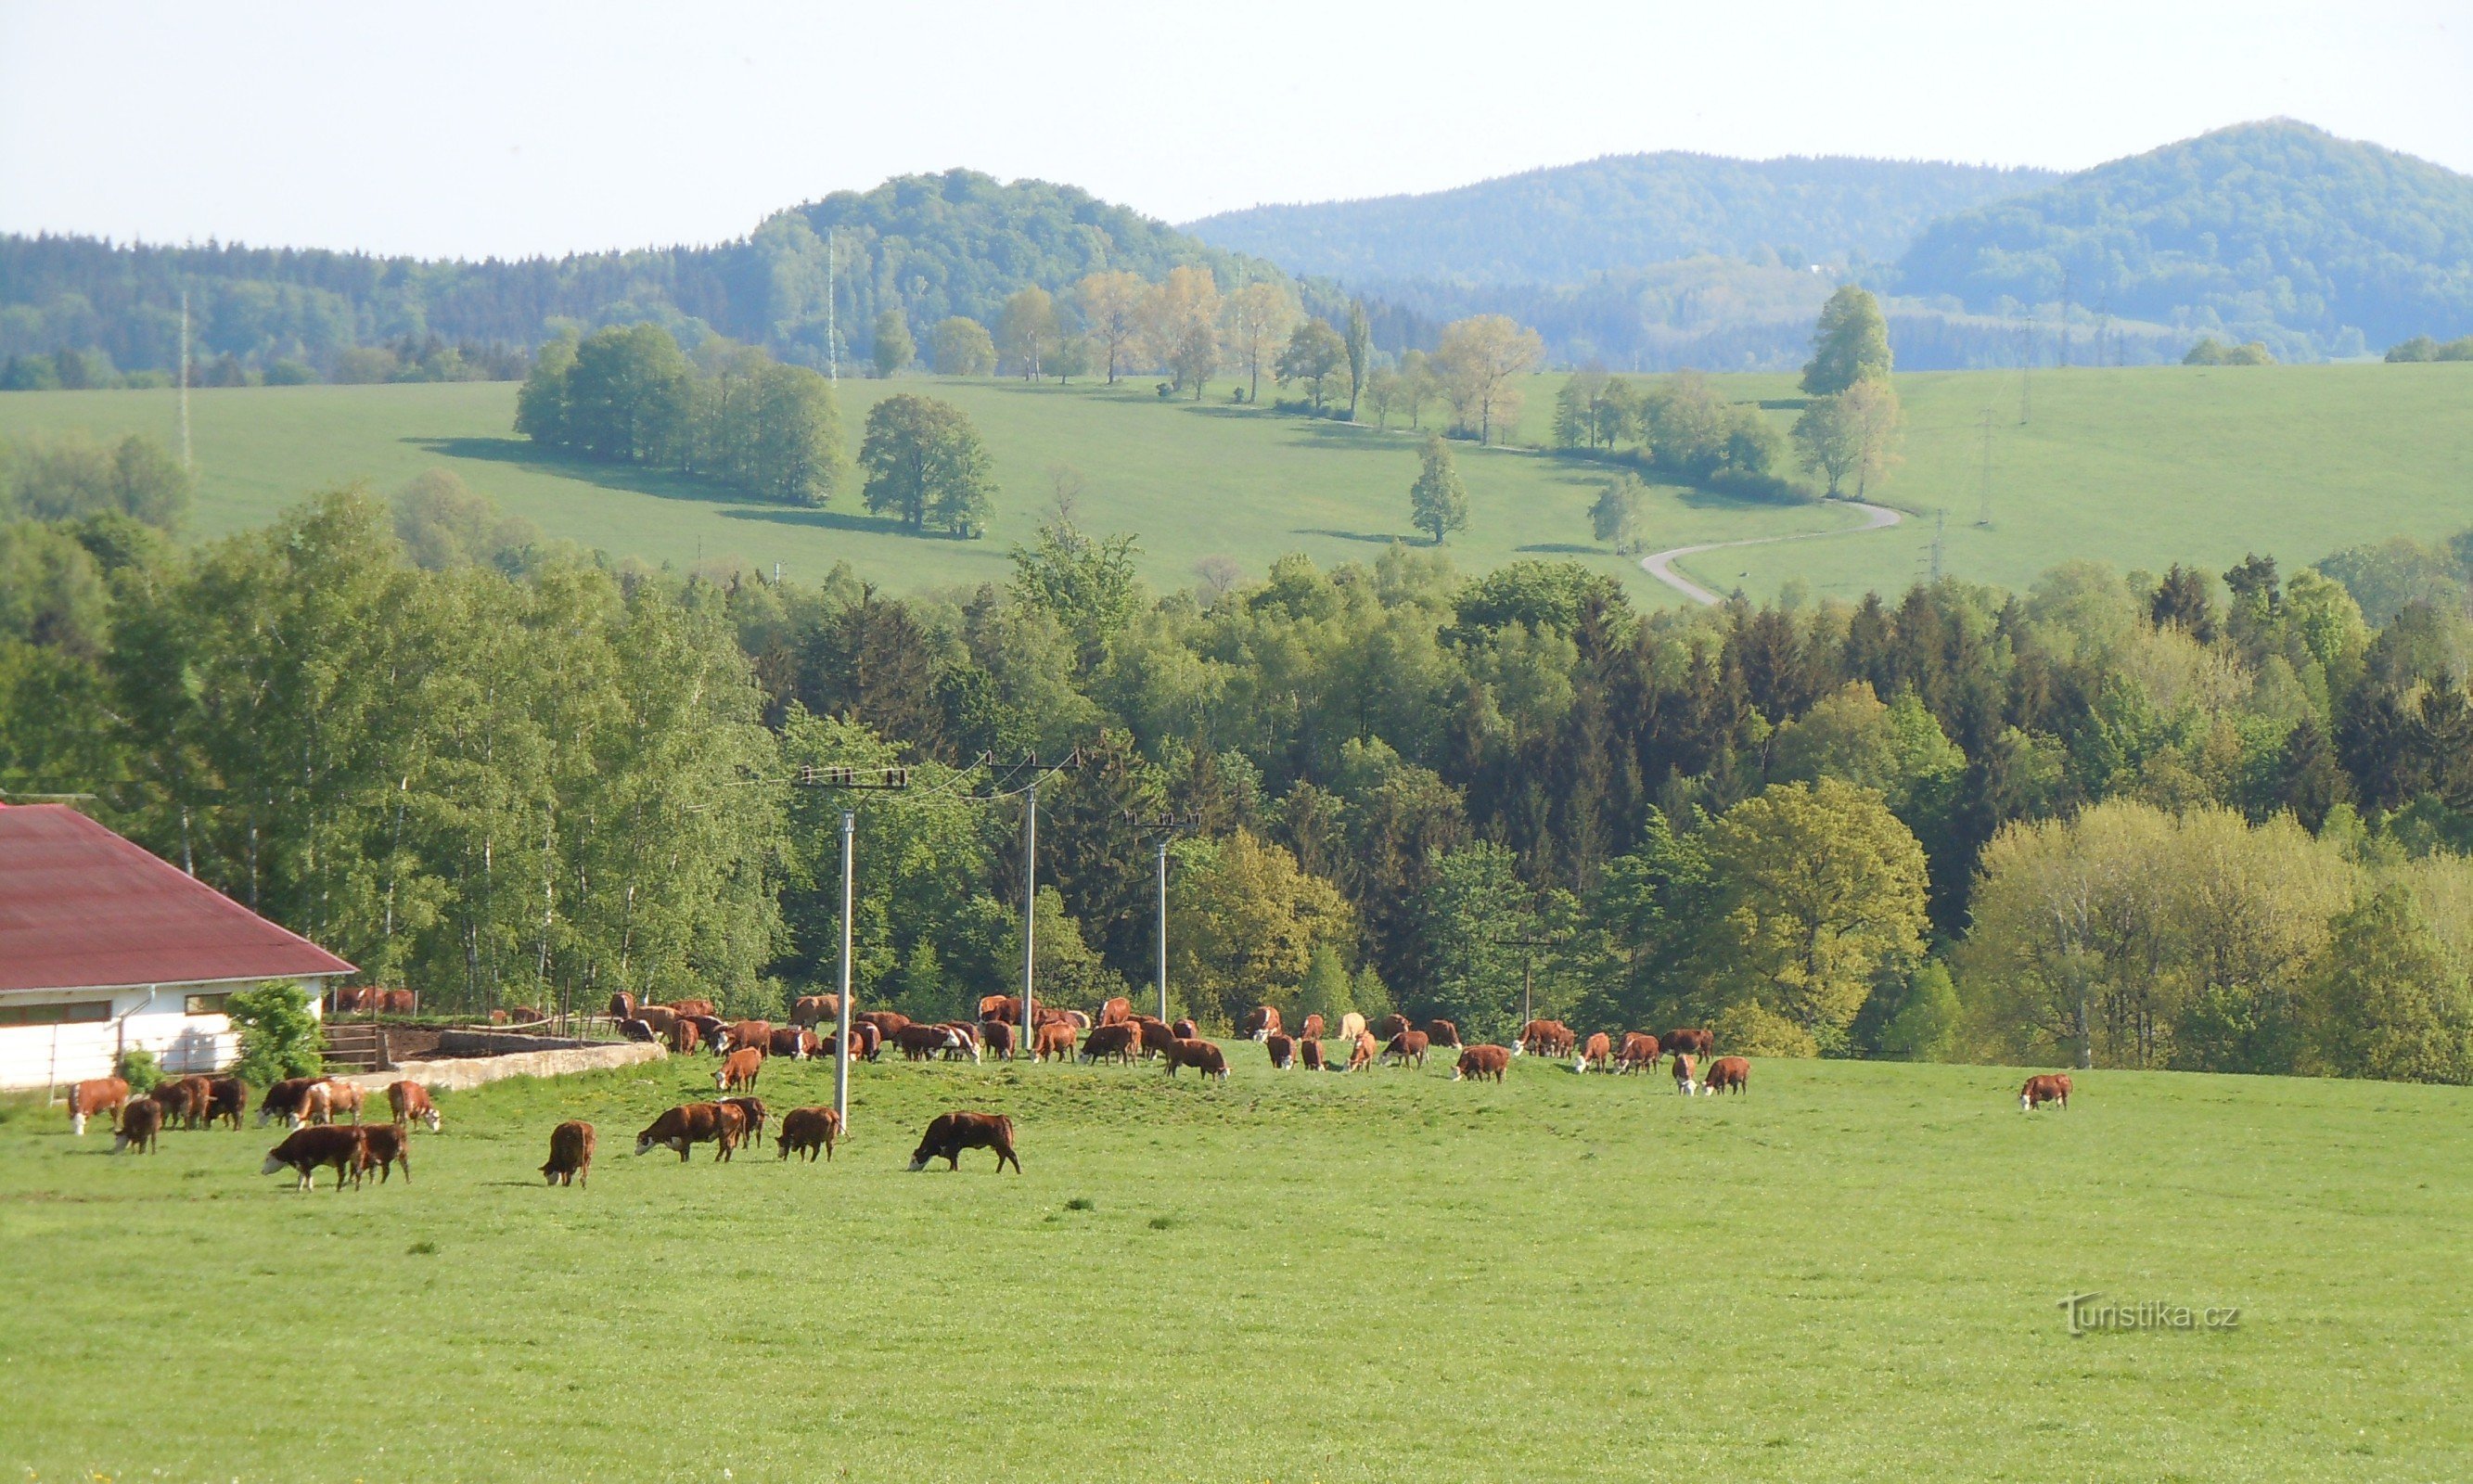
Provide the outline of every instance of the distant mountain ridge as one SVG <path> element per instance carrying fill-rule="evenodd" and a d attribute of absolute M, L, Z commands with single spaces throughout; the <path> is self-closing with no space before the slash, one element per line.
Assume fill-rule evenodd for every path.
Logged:
<path fill-rule="evenodd" d="M 1681 151 L 1612 156 L 1526 172 L 1439 192 L 1322 203 L 1267 205 L 1221 213 L 1185 224 L 1184 229 L 1215 246 L 1270 259 L 1300 275 L 1333 276 L 1354 284 L 1408 281 L 1495 284 L 1571 284 L 1597 274 L 1705 255 L 1790 267 L 1893 259 L 1935 218 L 2051 185 L 2061 175 L 2042 170 L 1829 156 L 1745 160 Z"/>

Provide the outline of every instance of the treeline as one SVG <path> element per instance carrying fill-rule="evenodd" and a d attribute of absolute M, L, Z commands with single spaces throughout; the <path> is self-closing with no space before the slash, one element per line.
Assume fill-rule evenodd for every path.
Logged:
<path fill-rule="evenodd" d="M 856 973 L 863 995 L 942 1017 L 1017 979 L 1022 788 L 1038 776 L 1043 982 L 1077 999 L 1147 982 L 1152 953 L 1150 845 L 1128 821 L 1191 815 L 1174 854 L 1169 971 L 1179 1006 L 1218 1021 L 1261 997 L 1294 1010 L 1399 1007 L 1495 1038 L 1509 1030 L 1531 954 L 1542 1010 L 1597 1025 L 1707 1023 L 1746 1053 L 2069 1060 L 2085 1043 L 2099 1064 L 2462 1079 L 2472 1075 L 2473 625 L 2461 597 L 2416 597 L 2377 627 L 2339 581 L 2253 557 L 2221 575 L 2062 566 L 2021 594 L 1945 580 L 1887 599 L 1636 613 L 1611 581 L 1571 563 L 1525 562 L 1469 579 L 1429 548 L 1324 571 L 1292 556 L 1260 579 L 1156 595 L 1135 576 L 1136 543 L 1050 520 L 1004 584 L 895 599 L 840 570 L 814 588 L 725 573 L 684 577 L 532 546 L 434 491 L 393 512 L 358 493 L 322 495 L 270 531 L 183 550 L 105 515 L 14 527 L 55 543 L 41 581 L 0 615 L 0 787 L 90 791 L 103 817 L 236 897 L 448 1003 L 708 990 L 755 1010 L 832 974 L 836 810 L 860 815 Z M 786 786 L 801 766 L 911 766 L 906 792 L 834 797 Z"/>

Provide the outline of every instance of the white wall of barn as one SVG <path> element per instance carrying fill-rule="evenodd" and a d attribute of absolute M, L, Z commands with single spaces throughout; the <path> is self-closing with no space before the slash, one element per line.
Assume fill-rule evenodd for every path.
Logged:
<path fill-rule="evenodd" d="M 152 1052 L 165 1072 L 179 1074 L 223 1070 L 239 1058 L 238 1036 L 229 1018 L 222 1013 L 190 1014 L 187 1008 L 191 996 L 226 994 L 260 982 L 206 983 L 113 990 L 32 992 L 0 995 L 0 1007 L 108 1002 L 108 1018 L 0 1026 L 0 1089 L 32 1089 L 111 1076 L 123 1052 L 142 1048 Z M 324 980 L 306 978 L 297 981 L 309 995 L 313 1015 L 321 1010 Z"/>

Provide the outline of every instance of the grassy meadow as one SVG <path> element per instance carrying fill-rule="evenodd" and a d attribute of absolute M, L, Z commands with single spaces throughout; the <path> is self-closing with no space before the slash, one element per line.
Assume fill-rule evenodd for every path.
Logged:
<path fill-rule="evenodd" d="M 1132 1068 L 883 1065 L 857 1074 L 852 1137 L 829 1166 L 628 1153 L 653 1113 L 711 1089 L 706 1058 L 443 1097 L 445 1132 L 416 1138 L 416 1183 L 302 1196 L 256 1168 L 274 1132 L 167 1134 L 156 1157 L 109 1157 L 107 1135 L 72 1140 L 61 1113 L 15 1103 L 0 1125 L 0 1251 L 20 1300 L 0 1311 L 0 1465 L 12 1478 L 1135 1480 L 1656 1479 L 2216 1480 L 2456 1478 L 2473 1447 L 2463 1256 L 2473 1238 L 2473 1100 L 2459 1089 L 2194 1075 L 2086 1073 L 2071 1112 L 2019 1113 L 2014 1070 L 1858 1064 L 1756 1064 L 1748 1096 L 1684 1101 L 1664 1076 L 1613 1079 L 1526 1061 L 1504 1086 L 1453 1085 L 1440 1066 L 1355 1076 L 1277 1074 L 1242 1044 L 1224 1087 Z M 1027 1174 L 996 1176 L 978 1151 L 954 1175 L 902 1170 L 924 1120 L 956 1105 L 1013 1113 Z M 2237 1328 L 2068 1334 L 2059 1300 L 2094 1290 L 2118 1301 L 2240 1306 Z M 556 1120 L 594 1120 L 600 1152 L 588 1189 L 543 1189 L 535 1172 Z M 829 1066 L 772 1065 L 762 1091 L 774 1110 L 829 1098 Z"/>
<path fill-rule="evenodd" d="M 1139 533 L 1147 575 L 1162 586 L 1188 584 L 1202 559 L 1224 555 L 1257 577 L 1281 554 L 1303 550 L 1324 565 L 1375 555 L 1407 531 L 1405 491 L 1416 471 L 1416 435 L 1300 419 L 1228 403 L 1223 383 L 1203 403 L 1160 401 L 1146 380 L 1111 388 L 909 378 L 840 384 L 853 440 L 873 400 L 895 391 L 923 391 L 964 405 L 990 443 L 1003 492 L 992 533 L 976 542 L 909 536 L 862 513 L 853 489 L 828 511 L 784 508 L 669 475 L 548 457 L 513 434 L 511 383 L 239 389 L 192 393 L 202 491 L 194 529 L 211 536 L 260 524 L 311 489 L 360 478 L 388 492 L 425 467 L 444 467 L 552 535 L 660 563 L 740 562 L 813 581 L 839 560 L 896 591 L 996 579 L 1051 503 L 1053 467 L 1078 470 L 1086 525 Z M 2018 587 L 2056 562 L 2078 556 L 2155 571 L 2178 560 L 2219 570 L 2254 549 L 2300 565 L 2343 545 L 2397 535 L 2443 537 L 2473 521 L 2473 365 L 2092 369 L 2036 372 L 2029 392 L 2016 372 L 1918 372 L 1898 378 L 1909 418 L 1904 463 L 1872 495 L 1912 517 L 1890 531 L 1701 554 L 1679 566 L 1708 587 L 1769 595 L 1795 580 L 1818 596 L 1897 589 L 1929 572 L 1938 510 L 1946 572 Z M 1592 539 L 1586 513 L 1605 473 L 1589 462 L 1537 451 L 1458 446 L 1472 522 L 1450 545 L 1461 565 L 1479 570 L 1524 556 L 1570 556 L 1621 577 L 1645 603 L 1680 600 Z M 1652 548 L 1848 529 L 1859 522 L 1845 510 L 1741 501 L 1661 484 L 1649 496 L 1645 535 Z M 175 395 L 165 391 L 0 395 L 0 436 L 71 426 L 177 438 Z M 1790 375 L 1717 376 L 1725 395 L 1761 402 L 1783 430 L 1800 403 Z M 1556 376 L 1530 377 L 1519 439 L 1548 442 Z M 1985 411 L 1991 415 L 1992 518 L 1982 525 Z"/>

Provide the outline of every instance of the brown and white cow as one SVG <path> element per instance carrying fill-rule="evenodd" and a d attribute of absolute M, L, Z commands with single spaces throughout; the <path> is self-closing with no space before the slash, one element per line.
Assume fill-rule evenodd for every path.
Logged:
<path fill-rule="evenodd" d="M 1572 1052 L 1577 1041 L 1577 1036 L 1560 1021 L 1547 1018 L 1535 1018 L 1524 1025 L 1514 1054 L 1521 1054 L 1558 1057 Z"/>
<path fill-rule="evenodd" d="M 1046 1062 L 1052 1058 L 1060 1062 L 1072 1059 L 1075 1052 L 1075 1029 L 1068 1021 L 1053 1021 L 1037 1027 L 1033 1048 L 1036 1061 Z"/>
<path fill-rule="evenodd" d="M 560 1124 L 552 1131 L 549 1159 L 540 1169 L 547 1185 L 588 1185 L 588 1173 L 596 1143 L 595 1127 L 589 1122 L 570 1120 Z"/>
<path fill-rule="evenodd" d="M 1353 1045 L 1357 1037 L 1367 1032 L 1367 1022 L 1362 1015 L 1353 1011 L 1342 1014 L 1336 1039 Z"/>
<path fill-rule="evenodd" d="M 2073 1084 L 2068 1074 L 2040 1074 L 2029 1077 L 2022 1089 L 2020 1098 L 2022 1111 L 2032 1111 L 2046 1103 L 2055 1103 L 2063 1110 L 2068 1109 Z"/>
<path fill-rule="evenodd" d="M 794 1153 L 803 1155 L 808 1162 L 814 1162 L 820 1149 L 825 1160 L 830 1161 L 842 1126 L 839 1113 L 830 1107 L 815 1106 L 790 1110 L 782 1116 L 778 1140 L 780 1160 L 788 1161 Z"/>
<path fill-rule="evenodd" d="M 1612 1064 L 1613 1046 L 1610 1037 L 1603 1032 L 1591 1034 L 1575 1052 L 1573 1068 L 1575 1072 L 1585 1073 L 1591 1070 L 1604 1070 Z"/>
<path fill-rule="evenodd" d="M 1263 1003 L 1256 1007 L 1244 1017 L 1237 1029 L 1239 1035 L 1243 1038 L 1261 1041 L 1270 1034 L 1280 1032 L 1283 1027 L 1279 1011 L 1274 1007 Z"/>
<path fill-rule="evenodd" d="M 1476 1044 L 1464 1048 L 1453 1075 L 1453 1081 L 1493 1079 L 1499 1083 L 1503 1081 L 1511 1058 L 1508 1048 L 1493 1044 Z"/>
<path fill-rule="evenodd" d="M 1297 1041 L 1283 1033 L 1274 1033 L 1265 1039 L 1264 1042 L 1273 1067 L 1279 1070 L 1288 1069 L 1295 1060 Z"/>
<path fill-rule="evenodd" d="M 788 1026 L 775 1029 L 771 1034 L 767 1049 L 770 1055 L 795 1061 L 806 1060 L 813 1055 L 819 1043 L 818 1039 L 812 1030 L 803 1026 Z"/>
<path fill-rule="evenodd" d="M 328 1077 L 322 1080 L 327 1118 L 348 1113 L 353 1123 L 360 1124 L 365 1097 L 364 1090 L 356 1084 L 341 1078 Z"/>
<path fill-rule="evenodd" d="M 905 1024 L 890 1035 L 889 1040 L 902 1051 L 905 1060 L 914 1061 L 931 1060 L 940 1053 L 960 1048 L 962 1041 L 953 1030 L 946 1026 L 916 1024 Z"/>
<path fill-rule="evenodd" d="M 744 1048 L 770 1048 L 774 1027 L 769 1020 L 746 1019 L 726 1025 L 723 1036 L 713 1039 L 714 1048 L 719 1055 Z"/>
<path fill-rule="evenodd" d="M 670 1037 L 680 1018 L 673 1008 L 663 1005 L 646 1004 L 638 1007 L 635 1017 L 651 1027 L 656 1034 L 666 1040 Z"/>
<path fill-rule="evenodd" d="M 1191 1066 L 1204 1076 L 1224 1081 L 1228 1074 L 1227 1063 L 1220 1047 L 1207 1040 L 1188 1039 L 1173 1041 L 1163 1058 L 1169 1077 L 1173 1077 L 1181 1066 Z"/>
<path fill-rule="evenodd" d="M 305 1192 L 313 1187 L 315 1170 L 326 1166 L 336 1170 L 336 1190 L 342 1189 L 348 1177 L 357 1176 L 366 1130 L 359 1127 L 326 1126 L 303 1126 L 293 1131 L 284 1140 L 269 1152 L 261 1167 L 261 1174 L 274 1174 L 289 1166 L 297 1176 L 296 1189 Z"/>
<path fill-rule="evenodd" d="M 112 1153 L 118 1154 L 134 1144 L 141 1153 L 155 1153 L 156 1137 L 165 1120 L 163 1108 L 150 1097 L 140 1097 L 131 1101 L 122 1109 Z"/>
<path fill-rule="evenodd" d="M 947 1031 L 953 1040 L 941 1053 L 946 1060 L 960 1060 L 966 1056 L 974 1063 L 981 1061 L 981 1044 L 975 1022 L 948 1021 L 939 1023 L 938 1028 Z"/>
<path fill-rule="evenodd" d="M 379 1007 L 385 1014 L 408 1016 L 418 1014 L 418 992 L 408 989 L 379 990 L 380 1001 Z"/>
<path fill-rule="evenodd" d="M 1662 1059 L 1662 1049 L 1656 1036 L 1639 1032 L 1629 1032 L 1624 1035 L 1622 1045 L 1617 1056 L 1617 1070 L 1623 1073 L 1655 1068 Z"/>
<path fill-rule="evenodd" d="M 1103 1060 L 1114 1060 L 1129 1064 L 1136 1060 L 1140 1047 L 1139 1026 L 1121 1024 L 1094 1026 L 1084 1041 L 1079 1060 L 1088 1065 Z"/>
<path fill-rule="evenodd" d="M 443 1120 L 425 1087 L 416 1081 L 403 1080 L 392 1083 L 386 1090 L 394 1123 L 408 1126 L 416 1118 L 423 1122 L 432 1134 L 440 1130 Z"/>
<path fill-rule="evenodd" d="M 931 1121 L 907 1168 L 913 1172 L 924 1170 L 933 1158 L 947 1158 L 949 1170 L 958 1170 L 959 1154 L 970 1148 L 989 1148 L 996 1154 L 998 1173 L 1009 1161 L 1020 1175 L 1021 1167 L 1014 1145 L 1014 1125 L 1007 1115 L 973 1112 L 952 1112 L 940 1114 Z"/>
<path fill-rule="evenodd" d="M 332 1089 L 325 1080 L 314 1080 L 300 1090 L 291 1122 L 294 1127 L 324 1125 L 332 1122 Z"/>
<path fill-rule="evenodd" d="M 1319 1013 L 1308 1014 L 1303 1019 L 1297 1034 L 1297 1039 L 1301 1041 L 1318 1041 L 1323 1039 L 1326 1027 L 1325 1017 Z"/>
<path fill-rule="evenodd" d="M 1108 998 L 1100 1008 L 1097 1023 L 1103 1025 L 1129 1022 L 1133 1017 L 1133 1014 L 1130 999 L 1122 996 Z"/>
<path fill-rule="evenodd" d="M 1402 1031 L 1394 1036 L 1381 1054 L 1383 1058 L 1403 1066 L 1410 1065 L 1423 1065 L 1429 1051 L 1430 1042 L 1427 1033 L 1411 1029 Z"/>
<path fill-rule="evenodd" d="M 1300 1064 L 1305 1070 L 1317 1071 L 1328 1069 L 1323 1043 L 1319 1039 L 1309 1039 L 1299 1042 L 1298 1051 Z"/>
<path fill-rule="evenodd" d="M 1673 1053 L 1671 1070 L 1677 1092 L 1689 1096 L 1697 1090 L 1696 1068 L 1696 1057 L 1691 1053 L 1678 1051 Z"/>
<path fill-rule="evenodd" d="M 870 1063 L 879 1059 L 882 1047 L 882 1032 L 873 1024 L 853 1022 L 851 1029 L 853 1055 L 861 1056 Z"/>
<path fill-rule="evenodd" d="M 1353 1072 L 1374 1065 L 1381 1051 L 1381 1046 L 1370 1031 L 1359 1030 L 1354 1042 L 1345 1071 Z"/>
<path fill-rule="evenodd" d="M 375 1124 L 363 1127 L 362 1150 L 356 1165 L 355 1180 L 359 1179 L 373 1167 L 377 1170 L 381 1184 L 385 1184 L 393 1168 L 399 1165 L 409 1185 L 411 1181 L 409 1162 L 410 1135 L 408 1128 L 392 1124 Z"/>
<path fill-rule="evenodd" d="M 131 1090 L 126 1081 L 115 1076 L 74 1083 L 68 1088 L 67 1106 L 73 1136 L 84 1136 L 87 1117 L 99 1113 L 109 1113 L 112 1127 L 116 1130 L 121 1113 L 130 1100 Z"/>
<path fill-rule="evenodd" d="M 1720 1095 L 1730 1090 L 1740 1095 L 1746 1091 L 1750 1066 L 1747 1060 L 1740 1056 L 1726 1056 L 1715 1059 L 1708 1065 L 1702 1089 L 1705 1094 Z"/>
<path fill-rule="evenodd" d="M 740 1090 L 754 1091 L 761 1072 L 765 1053 L 756 1047 L 750 1046 L 730 1053 L 723 1061 L 721 1068 L 715 1075 L 716 1091 L 724 1092 Z"/>
<path fill-rule="evenodd" d="M 863 1023 L 873 1026 L 883 1040 L 890 1041 L 901 1029 L 913 1023 L 907 1017 L 897 1011 L 874 1011 L 856 1014 L 852 1017 L 854 1023 Z"/>
<path fill-rule="evenodd" d="M 636 1017 L 636 1001 L 633 994 L 623 991 L 612 993 L 605 1007 L 606 1017 L 615 1022 L 622 1022 Z"/>

